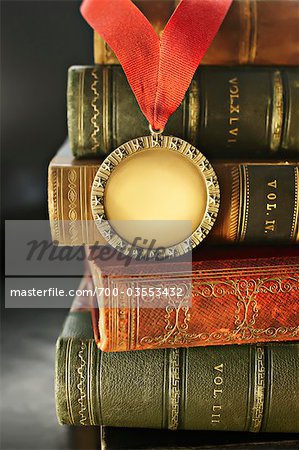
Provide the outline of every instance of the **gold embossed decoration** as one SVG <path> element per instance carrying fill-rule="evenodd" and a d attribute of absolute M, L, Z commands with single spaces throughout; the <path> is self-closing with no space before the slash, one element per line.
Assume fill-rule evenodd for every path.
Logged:
<path fill-rule="evenodd" d="M 187 253 L 207 236 L 216 219 L 220 203 L 220 192 L 217 178 L 212 166 L 200 151 L 180 138 L 165 136 L 154 132 L 151 136 L 137 138 L 122 145 L 109 155 L 100 166 L 93 183 L 91 195 L 91 202 L 93 217 L 98 228 L 106 241 L 118 251 L 136 258 L 175 257 Z M 179 226 L 183 223 L 189 226 Z M 140 240 L 136 242 L 138 235 Z M 179 224 L 177 228 L 174 224 Z"/>

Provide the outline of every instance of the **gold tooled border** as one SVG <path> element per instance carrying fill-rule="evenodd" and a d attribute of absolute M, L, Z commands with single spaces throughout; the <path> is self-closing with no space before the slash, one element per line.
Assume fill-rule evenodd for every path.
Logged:
<path fill-rule="evenodd" d="M 230 225 L 229 228 L 229 237 L 232 242 L 236 242 L 238 237 L 239 220 L 240 210 L 240 175 L 238 167 L 233 167 L 231 173 L 232 182 L 231 201 Z"/>
<path fill-rule="evenodd" d="M 72 409 L 71 394 L 71 356 L 73 340 L 71 337 L 67 342 L 66 348 L 65 361 L 65 383 L 66 397 L 67 409 L 69 417 L 69 423 L 72 425 L 76 424 L 75 423 Z"/>
<path fill-rule="evenodd" d="M 78 147 L 81 148 L 83 144 L 83 138 L 84 122 L 83 117 L 84 119 L 84 107 L 83 103 L 84 93 L 85 71 L 86 70 L 80 70 L 79 72 L 78 89 L 78 118 L 77 116 L 78 124 Z"/>
<path fill-rule="evenodd" d="M 96 425 L 94 414 L 95 409 L 93 403 L 93 399 L 94 397 L 92 392 L 93 380 L 93 347 L 94 343 L 91 339 L 88 342 L 88 355 L 87 376 L 87 400 L 88 412 L 90 421 L 90 425 Z"/>
<path fill-rule="evenodd" d="M 298 221 L 299 217 L 299 168 L 295 166 L 294 171 L 294 188 L 295 192 L 294 199 L 294 210 L 292 223 L 291 232 L 291 239 L 297 241 L 299 240 L 299 225 Z"/>
<path fill-rule="evenodd" d="M 86 390 L 85 392 L 86 384 L 86 367 L 88 367 L 88 360 L 86 363 L 84 354 L 86 349 L 86 343 L 83 341 L 81 341 L 80 351 L 79 349 L 78 356 L 80 361 L 80 365 L 77 369 L 77 373 L 79 376 L 79 383 L 77 384 L 77 388 L 79 391 L 79 397 L 78 402 L 80 406 L 79 414 L 80 420 L 80 425 L 86 425 L 87 419 L 86 412 L 87 408 L 86 401 Z"/>
<path fill-rule="evenodd" d="M 180 384 L 181 383 L 180 376 L 180 351 L 177 347 L 169 350 L 169 405 L 168 428 L 171 430 L 177 430 L 179 426 L 180 408 L 180 399 L 181 395 Z"/>
<path fill-rule="evenodd" d="M 249 185 L 248 168 L 244 165 L 239 165 L 240 185 L 239 208 L 239 215 L 238 232 L 239 240 L 240 242 L 244 241 L 246 234 L 248 222 L 249 198 Z"/>
<path fill-rule="evenodd" d="M 261 429 L 264 414 L 265 392 L 265 380 L 266 368 L 265 351 L 262 346 L 258 345 L 254 351 L 254 370 L 253 393 L 253 398 L 250 417 L 249 432 L 259 432 Z"/>
<path fill-rule="evenodd" d="M 180 256 L 189 252 L 201 242 L 207 236 L 214 224 L 219 210 L 220 200 L 220 188 L 216 174 L 211 164 L 201 152 L 190 144 L 180 138 L 160 135 L 154 135 L 134 139 L 122 145 L 112 152 L 103 162 L 99 168 L 94 179 L 91 192 L 91 209 L 94 220 L 97 227 L 104 238 L 111 246 L 125 255 L 129 255 L 134 258 L 143 258 L 152 259 L 157 256 L 167 258 Z M 206 211 L 201 223 L 189 238 L 169 248 L 148 250 L 141 247 L 134 247 L 128 242 L 120 237 L 111 226 L 105 213 L 104 202 L 104 197 L 105 187 L 112 172 L 124 159 L 138 152 L 150 149 L 156 151 L 168 149 L 170 151 L 176 152 L 189 159 L 201 172 L 205 179 L 208 194 Z"/>
<path fill-rule="evenodd" d="M 272 118 L 271 129 L 270 146 L 271 150 L 275 152 L 279 150 L 281 142 L 282 137 L 283 119 L 284 113 L 283 90 L 283 84 L 281 74 L 278 70 L 274 72 L 272 84 L 273 82 L 273 89 Z"/>
<path fill-rule="evenodd" d="M 99 98 L 99 95 L 97 87 L 99 80 L 96 69 L 94 68 L 91 73 L 92 77 L 91 89 L 93 93 L 92 102 L 91 100 L 91 105 L 93 112 L 93 114 L 90 120 L 93 127 L 93 131 L 91 135 L 92 143 L 93 144 L 91 148 L 92 152 L 96 152 L 99 146 L 98 138 L 97 138 L 99 131 L 99 127 L 97 123 L 97 120 L 100 113 L 98 108 L 97 106 L 97 102 Z M 82 113 L 82 118 L 83 116 L 83 111 Z"/>
<path fill-rule="evenodd" d="M 102 104 L 103 112 L 102 110 L 103 124 L 102 130 L 103 140 L 103 147 L 106 152 L 109 147 L 109 132 L 108 134 L 109 128 L 109 70 L 107 67 L 103 67 L 102 70 L 102 87 L 103 85 L 102 91 L 103 95 L 102 100 Z"/>
<path fill-rule="evenodd" d="M 71 245 L 76 245 L 76 242 L 78 242 L 78 236 L 79 232 L 78 227 L 77 201 L 78 197 L 77 186 L 77 172 L 74 168 L 67 171 L 67 182 L 68 182 L 67 186 L 68 192 L 67 190 L 68 206 L 68 221 L 69 233 Z"/>

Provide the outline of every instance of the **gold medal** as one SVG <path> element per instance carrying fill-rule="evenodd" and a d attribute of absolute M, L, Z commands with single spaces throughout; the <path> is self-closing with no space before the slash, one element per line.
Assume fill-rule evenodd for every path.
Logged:
<path fill-rule="evenodd" d="M 96 225 L 106 241 L 118 251 L 136 258 L 165 258 L 183 255 L 199 244 L 208 234 L 216 219 L 220 203 L 220 191 L 218 181 L 213 167 L 200 151 L 185 141 L 179 138 L 166 136 L 153 132 L 151 136 L 136 138 L 120 146 L 105 159 L 97 171 L 92 187 L 91 198 L 92 212 Z M 190 227 L 182 226 L 174 227 L 174 223 L 187 223 Z"/>
<path fill-rule="evenodd" d="M 98 170 L 92 187 L 91 200 L 93 216 L 97 226 L 108 243 L 119 251 L 137 258 L 155 258 L 179 256 L 188 252 L 206 237 L 216 220 L 220 202 L 219 184 L 212 166 L 200 151 L 180 138 L 165 136 L 161 134 L 170 116 L 179 107 L 189 86 L 196 69 L 217 32 L 232 0 L 206 1 L 181 1 L 169 20 L 160 38 L 156 34 L 150 24 L 140 12 L 129 0 L 123 0 L 116 11 L 109 0 L 84 0 L 81 10 L 86 20 L 106 41 L 118 57 L 141 110 L 151 126 L 160 132 L 151 130 L 151 136 L 136 138 L 119 147 L 106 158 Z M 120 39 L 119 31 L 125 26 L 128 39 Z M 189 231 L 174 224 L 189 223 Z M 125 25 L 134 23 L 134 27 Z"/>

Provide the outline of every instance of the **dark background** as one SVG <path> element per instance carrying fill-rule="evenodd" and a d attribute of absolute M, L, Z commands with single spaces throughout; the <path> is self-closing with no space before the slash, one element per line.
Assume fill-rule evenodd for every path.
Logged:
<path fill-rule="evenodd" d="M 55 154 L 67 135 L 66 118 L 66 94 L 67 72 L 69 66 L 79 64 L 93 64 L 93 48 L 92 31 L 81 17 L 79 10 L 80 2 L 75 0 L 37 1 L 24 1 L 1 1 L 1 33 L 2 57 L 1 66 L 2 94 L 1 109 L 2 127 L 1 140 L 4 195 L 4 207 L 6 219 L 47 218 L 47 167 L 50 159 Z"/>
<path fill-rule="evenodd" d="M 66 117 L 66 87 L 68 66 L 75 64 L 91 64 L 93 60 L 92 32 L 79 14 L 79 1 L 25 1 L 1 1 L 1 121 L 2 219 L 47 219 L 47 167 L 51 158 L 67 136 Z M 66 310 L 4 310 L 4 299 L 2 295 L 1 308 L 1 435 L 0 449 L 5 450 L 47 450 L 77 448 L 94 448 L 99 441 L 98 435 L 87 429 L 82 430 L 59 426 L 56 420 L 54 398 L 54 370 L 55 342 L 67 312 Z"/>

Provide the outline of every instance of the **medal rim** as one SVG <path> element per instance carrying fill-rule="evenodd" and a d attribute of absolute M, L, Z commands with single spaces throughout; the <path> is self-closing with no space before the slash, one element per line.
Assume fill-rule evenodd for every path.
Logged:
<path fill-rule="evenodd" d="M 94 178 L 91 191 L 91 209 L 93 218 L 97 228 L 107 243 L 117 250 L 126 255 L 135 258 L 146 259 L 152 259 L 156 257 L 165 258 L 181 256 L 189 252 L 203 241 L 212 228 L 215 222 L 219 211 L 220 203 L 220 188 L 217 177 L 213 167 L 207 158 L 198 149 L 181 138 L 159 134 L 135 138 L 119 146 L 107 156 L 98 169 Z M 117 166 L 128 157 L 140 152 L 151 149 L 153 151 L 158 151 L 163 149 L 176 152 L 187 158 L 199 169 L 205 180 L 207 191 L 207 200 L 206 209 L 201 222 L 191 235 L 182 241 L 170 247 L 150 249 L 136 246 L 134 246 L 119 235 L 110 224 L 105 212 L 104 200 L 105 188 L 110 176 Z"/>

